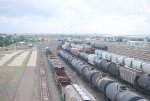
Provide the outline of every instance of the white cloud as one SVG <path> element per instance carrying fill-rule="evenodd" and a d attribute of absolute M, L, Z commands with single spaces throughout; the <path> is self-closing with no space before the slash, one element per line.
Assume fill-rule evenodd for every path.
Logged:
<path fill-rule="evenodd" d="M 146 34 L 150 32 L 150 30 L 148 27 L 150 24 L 150 1 L 146 0 L 112 0 L 91 0 L 37 0 L 13 0 L 13 3 L 8 0 L 8 2 L 4 1 L 3 5 L 0 8 L 0 32 L 34 32 L 38 33 L 42 32 L 51 33 L 86 33 L 104 33 L 117 34 L 121 33 L 136 34 Z M 4 10 L 9 10 L 8 13 Z M 7 5 L 5 4 L 10 3 Z"/>

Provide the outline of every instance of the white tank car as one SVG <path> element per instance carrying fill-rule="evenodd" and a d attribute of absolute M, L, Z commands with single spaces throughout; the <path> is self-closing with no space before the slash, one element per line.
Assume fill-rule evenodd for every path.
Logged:
<path fill-rule="evenodd" d="M 65 101 L 96 101 L 92 95 L 82 86 L 77 84 L 71 84 L 73 85 L 68 85 L 65 90 Z"/>
<path fill-rule="evenodd" d="M 92 64 L 93 66 L 94 64 L 94 59 L 96 58 L 100 58 L 96 55 L 94 54 L 89 54 L 88 57 L 88 63 Z"/>

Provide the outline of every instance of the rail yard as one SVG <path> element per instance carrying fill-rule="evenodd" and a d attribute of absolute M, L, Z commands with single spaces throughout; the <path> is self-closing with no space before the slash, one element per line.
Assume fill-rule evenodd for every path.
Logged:
<path fill-rule="evenodd" d="M 0 70 L 0 76 L 2 77 L 0 80 L 0 86 L 4 88 L 0 90 L 0 100 L 5 101 L 150 101 L 150 68 L 149 57 L 143 56 L 149 49 L 138 49 L 138 51 L 133 54 L 132 53 L 134 49 L 126 46 L 115 44 L 108 44 L 111 42 L 91 43 L 82 42 L 67 40 L 68 37 L 62 38 L 60 41 L 59 37 L 51 36 L 43 41 L 38 42 L 31 47 L 24 49 L 19 49 L 4 53 L 4 55 L 0 60 L 1 65 Z M 123 46 L 125 48 L 119 48 Z M 143 52 L 139 54 L 138 52 Z"/>
<path fill-rule="evenodd" d="M 43 0 L 0 0 L 0 101 L 150 101 L 150 24 L 150 0 Z"/>

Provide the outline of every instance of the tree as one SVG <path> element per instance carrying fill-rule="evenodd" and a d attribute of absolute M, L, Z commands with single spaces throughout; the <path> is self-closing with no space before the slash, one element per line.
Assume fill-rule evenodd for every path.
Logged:
<path fill-rule="evenodd" d="M 4 41 L 0 40 L 0 47 L 3 47 L 3 42 Z"/>

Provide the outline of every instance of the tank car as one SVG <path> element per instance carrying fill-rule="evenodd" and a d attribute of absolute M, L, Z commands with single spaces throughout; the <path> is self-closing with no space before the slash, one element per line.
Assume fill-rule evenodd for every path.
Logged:
<path fill-rule="evenodd" d="M 108 50 L 108 46 L 104 45 L 93 44 L 92 47 L 98 49 L 107 51 Z"/>
<path fill-rule="evenodd" d="M 129 90 L 124 90 L 120 92 L 119 92 L 116 96 L 114 101 L 149 101 L 140 96 L 134 93 Z"/>
<path fill-rule="evenodd" d="M 97 58 L 98 58 L 98 56 L 94 54 L 89 54 L 88 57 L 88 63 L 94 65 L 94 59 Z"/>
<path fill-rule="evenodd" d="M 140 91 L 144 92 L 142 93 L 150 94 L 150 74 L 144 74 L 142 75 L 138 78 L 138 79 L 136 83 Z"/>
<path fill-rule="evenodd" d="M 88 54 L 83 52 L 80 52 L 79 55 L 80 58 L 86 61 L 88 61 Z"/>

